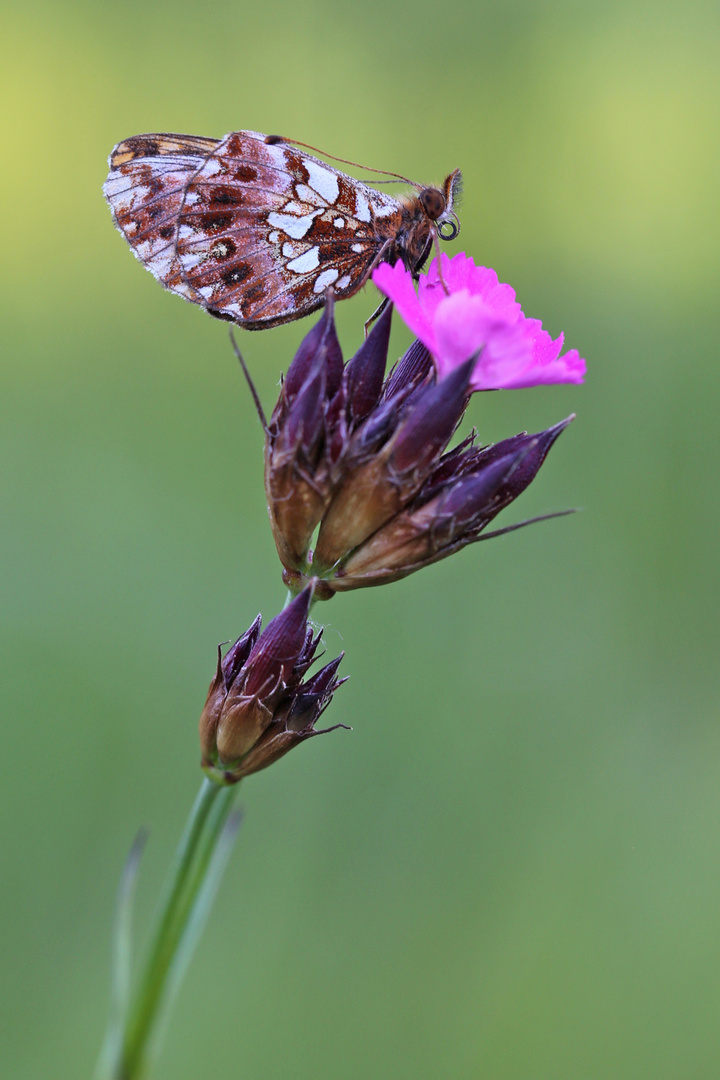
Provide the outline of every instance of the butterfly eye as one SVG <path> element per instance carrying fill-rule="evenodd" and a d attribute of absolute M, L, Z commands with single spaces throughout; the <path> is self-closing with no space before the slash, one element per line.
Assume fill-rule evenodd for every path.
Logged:
<path fill-rule="evenodd" d="M 419 199 L 426 214 L 433 222 L 442 216 L 446 209 L 446 200 L 442 193 L 436 188 L 429 187 L 424 189 L 420 192 Z"/>
<path fill-rule="evenodd" d="M 454 221 L 447 220 L 441 223 L 438 227 L 439 236 L 445 241 L 450 241 L 455 239 L 459 233 L 459 225 Z"/>

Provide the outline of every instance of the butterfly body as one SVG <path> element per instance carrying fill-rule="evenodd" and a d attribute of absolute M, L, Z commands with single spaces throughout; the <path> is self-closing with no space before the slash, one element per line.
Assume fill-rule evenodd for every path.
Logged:
<path fill-rule="evenodd" d="M 281 139 L 243 130 L 219 140 L 182 135 L 162 134 L 135 136 L 117 145 L 110 157 L 110 172 L 104 188 L 116 225 L 140 260 L 166 288 L 205 308 L 211 314 L 250 329 L 261 329 L 297 319 L 321 307 L 329 287 L 340 300 L 359 291 L 379 261 L 402 262 L 416 273 L 428 255 L 435 233 L 454 218 L 453 209 L 461 177 L 457 171 L 447 178 L 442 188 L 421 188 L 417 194 L 396 198 L 371 188 Z"/>

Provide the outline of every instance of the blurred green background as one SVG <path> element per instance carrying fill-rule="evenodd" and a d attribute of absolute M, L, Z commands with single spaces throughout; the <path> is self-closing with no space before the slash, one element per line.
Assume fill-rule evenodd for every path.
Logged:
<path fill-rule="evenodd" d="M 500 522 L 574 505 L 585 511 L 472 549 L 394 586 L 340 597 L 318 610 L 331 656 L 344 647 L 346 684 L 327 717 L 354 727 L 303 747 L 241 791 L 246 820 L 219 901 L 173 1016 L 157 1080 L 260 1078 L 378 1080 L 711 1080 L 720 1075 L 720 756 L 718 642 L 717 354 L 720 14 L 716 4 L 529 2 L 247 4 L 32 2 L 3 11 L 2 330 L 2 709 L 4 728 L 2 939 L 3 1076 L 24 1080 L 89 1077 L 102 1035 L 107 999 L 109 929 L 119 871 L 138 825 L 151 827 L 138 895 L 138 930 L 146 930 L 162 875 L 199 780 L 196 724 L 219 642 L 243 631 L 259 610 L 271 618 L 284 596 L 263 503 L 260 431 L 222 325 L 162 290 L 116 234 L 100 192 L 110 148 L 126 135 L 161 130 L 218 136 L 241 127 L 290 135 L 341 155 L 434 182 L 459 165 L 466 176 L 462 235 L 451 250 L 467 250 L 515 287 L 525 310 L 589 359 L 587 385 L 476 396 L 468 416 L 486 442 L 578 413 L 533 486 Z M 306 325 L 241 338 L 267 408 Z M 375 301 L 371 288 L 339 308 L 339 330 L 348 356 Z M 396 355 L 408 342 L 398 324 L 392 344 Z"/>

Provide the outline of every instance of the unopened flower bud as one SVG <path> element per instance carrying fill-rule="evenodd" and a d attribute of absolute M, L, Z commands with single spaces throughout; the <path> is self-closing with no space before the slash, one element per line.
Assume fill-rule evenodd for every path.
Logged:
<path fill-rule="evenodd" d="M 340 657 L 304 683 L 304 677 L 313 662 L 320 639 L 306 624 L 313 591 L 312 585 L 306 588 L 260 633 L 260 615 L 248 630 L 222 657 L 218 654 L 218 665 L 199 724 L 203 769 L 220 782 L 232 783 L 267 766 L 299 742 L 321 732 L 315 731 L 314 726 L 340 682 L 336 677 Z"/>

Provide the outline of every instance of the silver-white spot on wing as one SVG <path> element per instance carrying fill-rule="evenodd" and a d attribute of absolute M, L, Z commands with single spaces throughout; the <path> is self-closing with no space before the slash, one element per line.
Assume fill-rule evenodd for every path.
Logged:
<path fill-rule="evenodd" d="M 182 267 L 186 273 L 195 269 L 208 258 L 210 257 L 210 253 L 201 249 L 199 250 L 185 252 L 182 257 Z"/>
<path fill-rule="evenodd" d="M 369 204 L 367 199 L 363 193 L 359 188 L 356 188 L 355 193 L 356 207 L 355 216 L 359 221 L 368 222 L 371 220 Z"/>
<path fill-rule="evenodd" d="M 290 214 L 286 214 L 274 212 L 268 214 L 267 220 L 270 225 L 285 232 L 293 239 L 300 239 L 304 237 L 311 227 L 314 218 L 323 211 L 319 209 L 309 214 L 300 217 Z"/>
<path fill-rule="evenodd" d="M 317 161 L 308 158 L 303 160 L 303 164 L 307 170 L 309 175 L 308 184 L 329 204 L 334 204 L 339 196 L 339 186 L 337 177 L 334 171 L 323 166 Z"/>
<path fill-rule="evenodd" d="M 295 186 L 295 194 L 298 200 L 303 204 L 314 206 L 317 202 L 317 193 L 305 184 L 299 183 Z"/>
<path fill-rule="evenodd" d="M 287 268 L 293 272 L 302 274 L 310 272 L 316 268 L 319 264 L 319 248 L 315 246 L 293 260 L 287 264 Z M 337 271 L 334 272 L 337 277 Z"/>
<path fill-rule="evenodd" d="M 321 293 L 336 281 L 339 275 L 339 271 L 335 268 L 330 268 L 319 275 L 314 283 L 313 290 L 316 293 Z"/>

